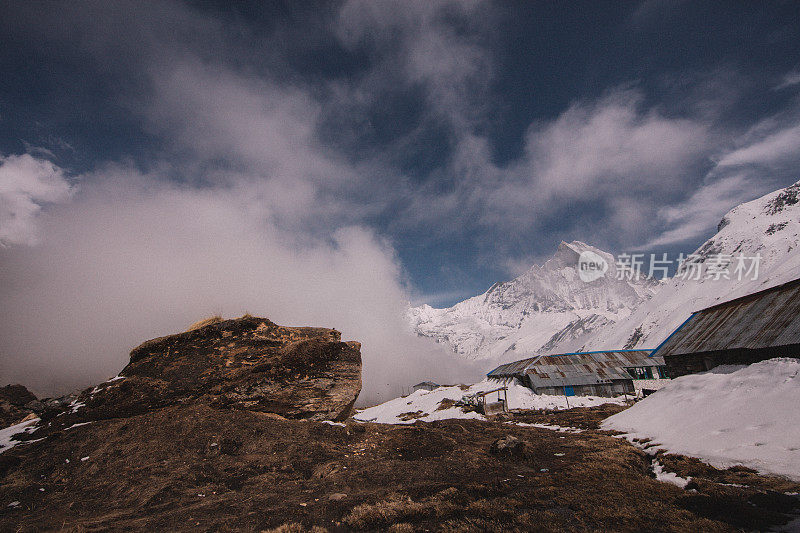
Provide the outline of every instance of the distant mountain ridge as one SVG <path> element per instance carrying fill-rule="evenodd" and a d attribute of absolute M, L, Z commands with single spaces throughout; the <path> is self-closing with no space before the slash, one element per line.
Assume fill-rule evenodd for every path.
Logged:
<path fill-rule="evenodd" d="M 409 310 L 409 319 L 417 334 L 449 344 L 454 351 L 470 359 L 510 360 L 582 337 L 591 332 L 627 317 L 634 308 L 653 297 L 660 287 L 660 282 L 649 279 L 617 280 L 612 270 L 595 281 L 585 282 L 579 276 L 577 266 L 582 253 L 596 254 L 613 269 L 614 257 L 609 253 L 579 241 L 561 242 L 556 253 L 542 265 L 536 265 L 514 280 L 495 284 L 483 294 L 470 298 L 447 309 L 436 309 L 426 305 Z"/>
<path fill-rule="evenodd" d="M 695 310 L 800 277 L 800 181 L 792 185 L 731 209 L 722 219 L 715 234 L 694 252 L 673 277 L 661 282 L 642 277 L 638 280 L 617 280 L 613 268 L 615 261 L 611 254 L 579 241 L 561 242 L 556 253 L 542 265 L 536 265 L 513 281 L 495 284 L 483 294 L 467 299 L 447 309 L 437 309 L 424 305 L 410 309 L 409 320 L 418 335 L 433 338 L 469 359 L 487 360 L 487 365 L 515 360 L 538 353 L 558 353 L 587 350 L 655 348 Z M 576 266 L 581 252 L 592 252 L 603 258 L 612 268 L 604 277 L 587 283 L 579 278 Z M 757 280 L 748 275 L 739 280 L 734 273 L 735 257 L 740 255 L 751 257 L 760 256 Z M 711 262 L 726 268 L 727 276 L 704 278 Z M 700 279 L 691 279 L 686 269 L 700 268 L 703 273 Z M 731 262 L 719 261 L 727 257 Z"/>

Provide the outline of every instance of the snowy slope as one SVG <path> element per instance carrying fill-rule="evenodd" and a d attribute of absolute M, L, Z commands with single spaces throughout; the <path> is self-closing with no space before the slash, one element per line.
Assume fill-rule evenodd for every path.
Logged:
<path fill-rule="evenodd" d="M 545 351 L 555 346 L 568 347 L 570 342 L 579 345 L 586 334 L 627 317 L 633 308 L 652 297 L 661 285 L 651 280 L 617 280 L 613 274 L 588 282 L 581 280 L 576 267 L 581 252 L 592 252 L 605 259 L 612 269 L 615 262 L 612 255 L 579 241 L 560 244 L 555 255 L 542 265 L 535 265 L 528 271 L 512 281 L 495 284 L 485 293 L 466 300 L 446 309 L 436 309 L 426 305 L 410 309 L 409 318 L 418 335 L 435 338 L 439 342 L 447 343 L 454 351 L 470 359 L 490 360 L 492 364 L 515 360 L 541 350 Z"/>
<path fill-rule="evenodd" d="M 407 396 L 397 398 L 376 406 L 360 411 L 353 417 L 358 420 L 392 424 L 411 424 L 418 420 L 429 422 L 444 419 L 461 418 L 484 419 L 483 415 L 473 412 L 464 412 L 460 407 L 452 406 L 453 402 L 460 400 L 462 396 L 496 389 L 500 384 L 495 381 L 485 380 L 470 386 L 443 386 L 431 391 L 419 390 Z M 623 403 L 626 397 L 613 398 L 586 396 L 574 396 L 567 399 L 563 396 L 538 395 L 526 387 L 511 381 L 507 386 L 508 409 L 564 409 L 568 407 L 586 407 L 610 403 Z M 496 394 L 489 394 L 488 399 L 495 402 Z"/>
<path fill-rule="evenodd" d="M 25 442 L 32 442 L 30 441 L 20 441 L 13 439 L 14 436 L 21 433 L 30 433 L 37 429 L 37 425 L 40 420 L 39 418 L 33 418 L 5 428 L 0 429 L 0 453 L 7 451 L 19 444 Z"/>
<path fill-rule="evenodd" d="M 800 482 L 800 400 L 800 360 L 777 358 L 742 367 L 719 367 L 705 373 L 683 376 L 672 381 L 668 386 L 631 407 L 605 420 L 601 427 L 627 433 L 627 438 L 650 438 L 660 447 L 674 453 L 693 456 L 721 468 L 743 465 L 765 473 L 778 474 Z"/>
<path fill-rule="evenodd" d="M 716 254 L 754 256 L 759 253 L 762 257 L 757 280 L 744 279 L 740 281 L 733 275 L 734 265 L 730 267 L 732 279 L 683 279 L 680 271 L 658 292 L 658 297 L 642 304 L 626 318 L 594 332 L 586 344 L 586 350 L 611 349 L 625 346 L 650 348 L 657 346 L 695 311 L 728 300 L 789 281 L 800 276 L 800 204 L 800 181 L 791 186 L 735 207 L 722 219 L 717 233 L 694 252 L 697 257 L 694 261 L 707 263 Z"/>

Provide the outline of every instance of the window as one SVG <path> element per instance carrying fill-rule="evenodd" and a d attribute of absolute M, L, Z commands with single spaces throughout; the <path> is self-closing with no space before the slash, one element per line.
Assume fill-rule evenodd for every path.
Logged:
<path fill-rule="evenodd" d="M 633 379 L 652 379 L 652 372 L 650 367 L 630 367 L 626 369 Z"/>

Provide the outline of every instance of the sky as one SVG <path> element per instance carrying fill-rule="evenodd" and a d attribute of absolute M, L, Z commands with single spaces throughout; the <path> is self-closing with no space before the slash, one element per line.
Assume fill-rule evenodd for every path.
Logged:
<path fill-rule="evenodd" d="M 649 0 L 642 2 L 236 2 L 0 2 L 0 314 L 0 381 L 26 380 L 44 391 L 62 390 L 113 375 L 127 360 L 127 351 L 144 339 L 172 332 L 210 314 L 261 314 L 281 323 L 336 327 L 364 344 L 365 378 L 373 394 L 389 394 L 382 385 L 421 377 L 462 378 L 441 349 L 402 331 L 407 303 L 447 306 L 515 276 L 554 253 L 560 241 L 580 240 L 611 252 L 688 253 L 713 234 L 719 219 L 733 206 L 797 181 L 800 147 L 800 10 L 794 2 L 722 2 Z"/>

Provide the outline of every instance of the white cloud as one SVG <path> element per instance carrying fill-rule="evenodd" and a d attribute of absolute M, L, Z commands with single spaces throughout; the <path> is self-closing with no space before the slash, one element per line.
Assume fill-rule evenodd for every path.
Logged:
<path fill-rule="evenodd" d="M 593 217 L 592 224 L 581 237 L 596 242 L 610 238 L 628 242 L 653 231 L 653 219 L 647 215 L 659 205 L 680 198 L 683 190 L 697 180 L 695 167 L 702 165 L 715 141 L 708 125 L 700 121 L 666 116 L 657 109 L 645 107 L 639 92 L 620 88 L 595 101 L 576 102 L 553 120 L 533 125 L 527 133 L 523 155 L 504 169 L 494 165 L 485 145 L 473 139 L 453 162 L 452 170 L 462 177 L 457 190 L 452 195 L 454 217 L 465 216 L 487 228 L 509 232 L 529 232 L 558 216 L 561 229 L 565 233 L 583 222 L 574 206 L 582 204 L 584 213 Z M 417 212 L 442 213 L 437 200 L 421 198 Z M 552 236 L 555 241 L 564 237 L 564 233 Z"/>
<path fill-rule="evenodd" d="M 762 120 L 740 135 L 731 136 L 737 146 L 716 156 L 716 163 L 706 175 L 704 184 L 679 203 L 660 208 L 657 214 L 658 225 L 665 229 L 650 239 L 641 248 L 679 243 L 710 236 L 719 219 L 728 211 L 740 203 L 750 200 L 781 185 L 795 181 L 800 160 L 800 114 L 796 108 Z"/>
<path fill-rule="evenodd" d="M 526 139 L 527 167 L 533 177 L 533 185 L 547 193 L 575 197 L 596 197 L 612 192 L 624 193 L 662 190 L 674 185 L 688 165 L 702 156 L 709 144 L 709 133 L 706 125 L 683 118 L 665 117 L 656 110 L 643 107 L 640 94 L 633 90 L 618 90 L 595 102 L 574 104 L 554 121 L 531 129 Z M 664 183 L 664 178 L 671 178 L 671 184 Z"/>
<path fill-rule="evenodd" d="M 800 159 L 800 124 L 794 124 L 769 133 L 758 140 L 724 155 L 718 162 L 718 168 L 748 165 L 772 165 L 791 160 L 795 161 Z"/>
<path fill-rule="evenodd" d="M 428 377 L 448 382 L 480 375 L 471 368 L 455 364 L 455 357 L 440 346 L 412 334 L 402 317 L 408 297 L 393 250 L 364 227 L 343 227 L 334 231 L 332 239 L 315 239 L 282 230 L 264 218 L 265 210 L 248 185 L 202 188 L 166 184 L 160 175 L 143 176 L 126 168 L 109 168 L 85 178 L 81 190 L 69 205 L 53 206 L 41 214 L 42 238 L 38 246 L 17 250 L 0 250 L 0 261 L 4 266 L 0 302 L 4 318 L 0 326 L 3 379 L 23 382 L 49 394 L 87 385 L 115 374 L 126 364 L 128 350 L 147 338 L 180 331 L 197 319 L 216 313 L 236 317 L 246 312 L 267 317 L 280 324 L 336 327 L 345 338 L 362 341 L 364 390 L 362 403 L 397 396 L 401 387 Z"/>
<path fill-rule="evenodd" d="M 67 201 L 73 190 L 66 178 L 63 170 L 49 161 L 36 158 L 29 154 L 0 157 L 0 245 L 10 245 L 14 244 L 31 245 L 36 243 L 38 238 L 37 216 L 44 204 Z"/>
<path fill-rule="evenodd" d="M 0 307 L 9 318 L 0 326 L 0 372 L 5 380 L 21 381 L 49 394 L 87 385 L 117 372 L 126 362 L 129 349 L 148 338 L 177 331 L 199 318 L 216 312 L 235 317 L 249 311 L 287 325 L 314 325 L 340 328 L 344 337 L 362 342 L 364 390 L 362 403 L 397 396 L 401 387 L 426 378 L 449 382 L 478 377 L 482 373 L 431 341 L 412 334 L 403 316 L 409 297 L 394 250 L 363 223 L 364 218 L 382 209 L 392 198 L 392 169 L 346 158 L 317 139 L 321 106 L 331 105 L 310 89 L 195 55 L 190 47 L 178 46 L 154 32 L 148 34 L 147 47 L 165 52 L 147 65 L 138 81 L 147 91 L 123 102 L 153 134 L 164 140 L 165 160 L 150 162 L 151 173 L 143 175 L 126 166 L 109 166 L 81 178 L 81 190 L 69 205 L 51 205 L 40 214 L 42 239 L 37 247 L 0 251 L 4 269 L 0 276 Z M 422 77 L 433 76 L 419 56 L 412 61 Z"/>
<path fill-rule="evenodd" d="M 796 71 L 791 71 L 785 74 L 780 84 L 775 87 L 775 90 L 780 90 L 795 86 L 800 84 L 800 72 Z"/>
<path fill-rule="evenodd" d="M 669 228 L 639 248 L 644 249 L 651 249 L 655 247 L 685 242 L 709 236 L 709 232 L 717 225 L 723 215 L 733 207 L 754 197 L 754 192 L 759 187 L 742 174 L 734 174 L 702 186 L 687 199 L 679 204 L 661 208 L 657 214 L 658 222 Z"/>

